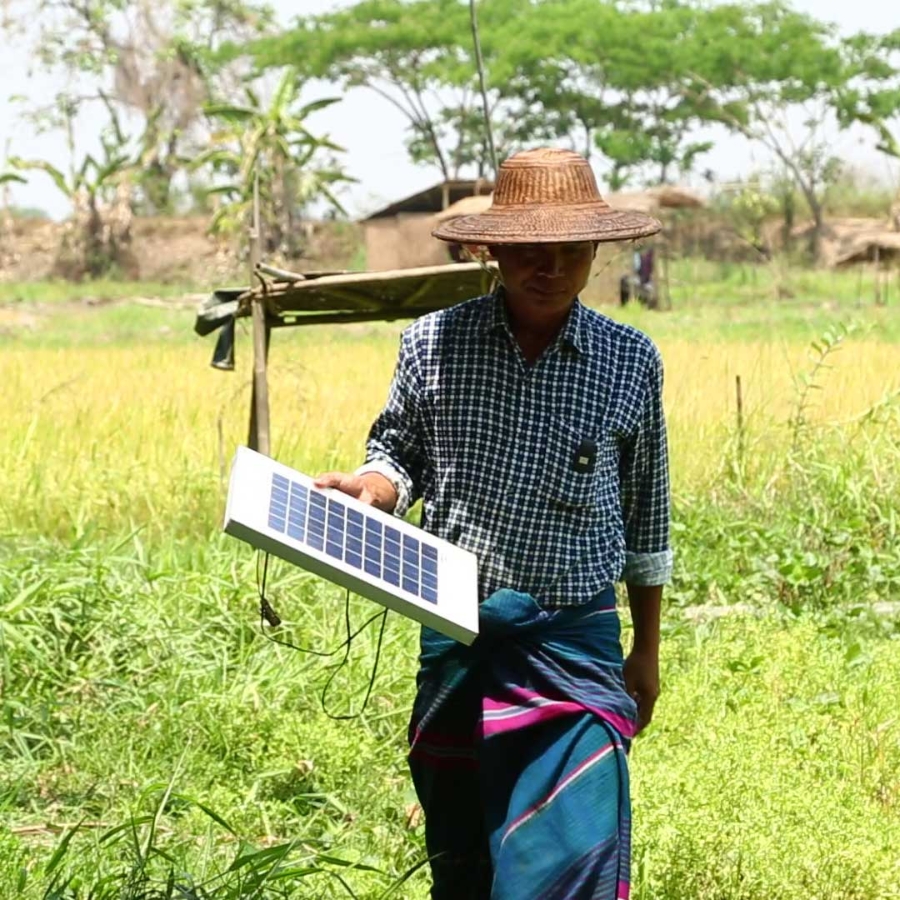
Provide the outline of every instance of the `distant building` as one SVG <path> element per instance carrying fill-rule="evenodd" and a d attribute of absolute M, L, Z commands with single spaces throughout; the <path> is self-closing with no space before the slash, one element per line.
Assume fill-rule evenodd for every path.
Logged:
<path fill-rule="evenodd" d="M 383 208 L 361 221 L 364 231 L 368 271 L 381 271 L 449 263 L 453 260 L 448 245 L 432 237 L 430 232 L 438 225 L 438 214 L 464 198 L 491 194 L 493 183 L 485 180 L 459 180 L 442 182 Z"/>

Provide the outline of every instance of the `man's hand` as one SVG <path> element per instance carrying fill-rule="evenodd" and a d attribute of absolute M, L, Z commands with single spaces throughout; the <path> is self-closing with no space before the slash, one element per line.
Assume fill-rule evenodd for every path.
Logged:
<path fill-rule="evenodd" d="M 385 477 L 377 473 L 368 473 L 361 476 L 339 472 L 329 472 L 318 476 L 314 481 L 315 487 L 335 489 L 367 504 L 389 513 L 393 512 L 397 502 L 397 493 L 390 481 Z"/>
<path fill-rule="evenodd" d="M 635 648 L 624 661 L 623 674 L 627 691 L 638 705 L 638 717 L 637 728 L 639 734 L 652 720 L 654 707 L 660 691 L 658 650 L 653 649 L 643 650 Z"/>
<path fill-rule="evenodd" d="M 623 674 L 627 691 L 638 705 L 638 734 L 650 723 L 660 690 L 659 668 L 660 614 L 663 586 L 649 586 L 626 583 L 633 623 L 634 637 L 632 650 L 624 664 Z"/>

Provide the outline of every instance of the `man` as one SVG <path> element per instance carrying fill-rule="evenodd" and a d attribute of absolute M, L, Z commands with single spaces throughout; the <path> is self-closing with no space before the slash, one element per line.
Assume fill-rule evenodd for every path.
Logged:
<path fill-rule="evenodd" d="M 620 900 L 628 895 L 630 809 L 625 755 L 631 738 L 650 721 L 658 691 L 659 612 L 663 585 L 670 575 L 668 474 L 660 357 L 648 337 L 584 308 L 577 298 L 587 282 L 598 241 L 635 239 L 658 231 L 658 223 L 644 214 L 611 210 L 600 196 L 589 164 L 574 152 L 544 149 L 519 153 L 503 163 L 490 210 L 447 222 L 434 235 L 444 240 L 489 247 L 500 268 L 502 286 L 495 293 L 424 317 L 405 330 L 388 401 L 368 436 L 366 464 L 353 474 L 329 473 L 318 481 L 401 516 L 418 497 L 423 498 L 422 527 L 478 554 L 481 600 L 479 637 L 470 648 L 423 628 L 417 696 L 410 727 L 410 767 L 425 817 L 435 900 Z M 634 624 L 634 648 L 623 662 L 613 584 L 625 577 Z"/>

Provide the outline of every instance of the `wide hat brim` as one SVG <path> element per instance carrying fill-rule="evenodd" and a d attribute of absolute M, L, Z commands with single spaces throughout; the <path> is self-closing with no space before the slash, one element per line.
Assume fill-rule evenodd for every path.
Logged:
<path fill-rule="evenodd" d="M 435 238 L 452 243 L 481 245 L 587 242 L 609 242 L 635 240 L 653 235 L 661 231 L 661 222 L 640 211 L 614 209 L 601 199 L 590 203 L 572 204 L 530 204 L 519 206 L 492 207 L 482 213 L 455 218 L 443 223 L 431 233 Z"/>

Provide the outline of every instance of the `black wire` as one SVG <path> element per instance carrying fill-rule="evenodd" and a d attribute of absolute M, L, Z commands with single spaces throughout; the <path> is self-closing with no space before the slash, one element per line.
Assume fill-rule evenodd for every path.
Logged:
<path fill-rule="evenodd" d="M 388 609 L 371 615 L 356 631 L 351 631 L 350 606 L 350 589 L 346 590 L 344 612 L 346 635 L 345 640 L 329 651 L 298 646 L 289 641 L 272 636 L 265 628 L 266 620 L 273 626 L 280 624 L 280 618 L 273 611 L 266 596 L 266 585 L 268 570 L 269 553 L 264 553 L 262 573 L 260 577 L 259 554 L 257 556 L 257 584 L 260 601 L 260 629 L 264 637 L 271 642 L 281 645 L 293 650 L 323 658 L 332 657 L 342 649 L 346 650 L 343 659 L 333 667 L 320 695 L 320 702 L 324 713 L 334 721 L 345 721 L 359 718 L 366 709 L 376 678 L 386 624 Z M 355 714 L 333 714 L 327 707 L 326 699 L 328 691 L 336 676 L 348 661 L 352 641 L 373 622 L 378 618 L 382 619 L 377 643 L 375 660 L 361 707 Z"/>
<path fill-rule="evenodd" d="M 362 704 L 358 712 L 350 714 L 333 714 L 327 709 L 326 698 L 329 689 L 336 675 L 348 661 L 352 637 L 348 637 L 344 658 L 333 669 L 323 688 L 320 698 L 323 712 L 331 719 L 337 721 L 345 721 L 358 718 L 366 708 L 374 685 L 378 667 L 387 618 L 387 609 L 380 613 L 368 620 L 365 627 L 376 618 L 380 616 L 381 622 L 377 643 L 375 660 Z M 347 626 L 349 630 L 349 591 L 348 589 L 345 606 Z"/>

